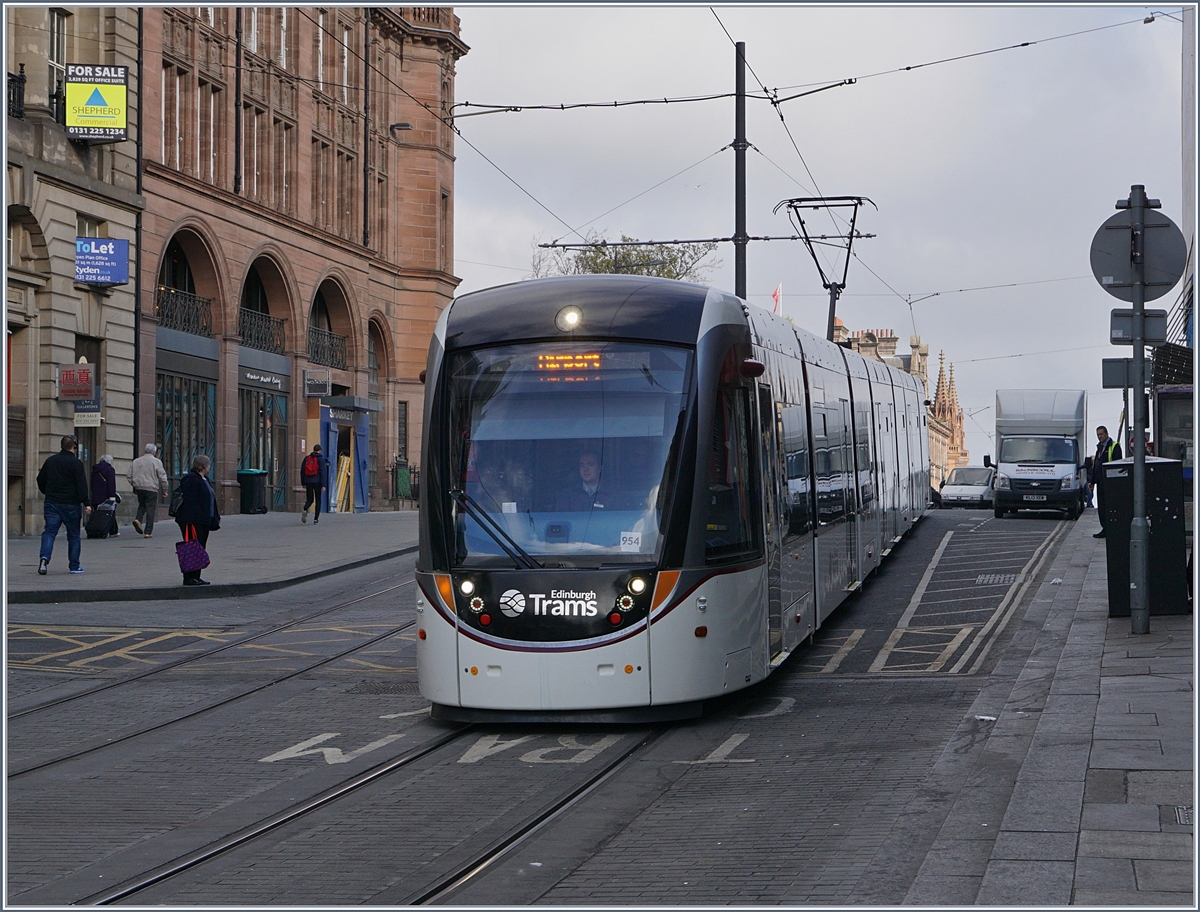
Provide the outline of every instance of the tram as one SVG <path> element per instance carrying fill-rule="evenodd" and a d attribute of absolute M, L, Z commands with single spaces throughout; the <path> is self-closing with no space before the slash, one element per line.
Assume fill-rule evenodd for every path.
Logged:
<path fill-rule="evenodd" d="M 599 275 L 531 280 L 462 295 L 442 313 L 430 345 L 426 382 L 418 563 L 418 683 L 436 718 L 452 720 L 637 721 L 699 716 L 703 700 L 744 688 L 769 676 L 863 581 L 923 514 L 930 490 L 924 392 L 918 378 L 819 338 L 729 294 L 704 286 L 648 277 Z"/>

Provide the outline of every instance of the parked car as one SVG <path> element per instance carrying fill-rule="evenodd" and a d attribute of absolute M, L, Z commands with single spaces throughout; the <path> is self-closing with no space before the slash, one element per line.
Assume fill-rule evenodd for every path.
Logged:
<path fill-rule="evenodd" d="M 940 490 L 942 508 L 963 507 L 992 508 L 994 500 L 994 485 L 995 469 L 991 467 L 961 466 L 954 469 L 943 483 Z"/>

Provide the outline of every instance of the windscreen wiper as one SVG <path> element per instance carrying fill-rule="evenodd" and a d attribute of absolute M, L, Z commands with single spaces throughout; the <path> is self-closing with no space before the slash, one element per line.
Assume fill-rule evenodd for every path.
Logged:
<path fill-rule="evenodd" d="M 498 524 L 481 508 L 479 504 L 463 491 L 451 490 L 450 496 L 501 548 L 519 567 L 526 569 L 544 569 L 543 565 L 533 558 Z"/>

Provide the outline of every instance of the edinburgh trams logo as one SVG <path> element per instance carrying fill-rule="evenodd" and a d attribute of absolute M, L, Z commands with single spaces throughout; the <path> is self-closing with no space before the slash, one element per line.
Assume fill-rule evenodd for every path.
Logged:
<path fill-rule="evenodd" d="M 597 595 L 595 591 L 551 590 L 548 596 L 544 593 L 531 593 L 527 595 L 515 589 L 505 590 L 500 599 L 500 607 L 503 614 L 508 617 L 517 617 L 525 611 L 527 604 L 532 607 L 532 614 L 536 616 L 580 617 L 593 617 L 598 614 Z"/>

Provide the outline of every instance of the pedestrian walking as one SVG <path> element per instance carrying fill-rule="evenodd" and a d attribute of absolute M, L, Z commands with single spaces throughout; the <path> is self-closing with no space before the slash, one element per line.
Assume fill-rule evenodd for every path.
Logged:
<path fill-rule="evenodd" d="M 159 497 L 166 498 L 168 493 L 169 479 L 162 462 L 156 457 L 158 447 L 153 443 L 147 443 L 145 447 L 144 454 L 131 462 L 128 474 L 129 481 L 138 499 L 137 513 L 132 525 L 137 532 L 147 538 L 152 536 Z"/>
<path fill-rule="evenodd" d="M 1106 534 L 1105 525 L 1104 492 L 1105 488 L 1104 483 L 1105 473 L 1103 467 L 1105 463 L 1121 459 L 1122 453 L 1120 445 L 1115 439 L 1109 438 L 1106 426 L 1097 426 L 1096 431 L 1098 440 L 1097 449 L 1092 461 L 1092 476 L 1090 480 L 1095 486 L 1095 502 L 1101 525 L 1100 531 L 1094 534 L 1094 538 L 1104 538 Z"/>
<path fill-rule="evenodd" d="M 60 439 L 60 452 L 49 457 L 43 464 L 36 479 L 39 490 L 45 495 L 44 512 L 45 525 L 40 546 L 38 573 L 46 576 L 56 537 L 60 528 L 65 526 L 68 543 L 68 562 L 70 573 L 84 573 L 80 563 L 81 549 L 81 519 L 91 512 L 85 467 L 75 454 L 77 439 L 68 434 Z"/>
<path fill-rule="evenodd" d="M 329 460 L 322 455 L 322 448 L 321 444 L 315 444 L 310 454 L 303 460 L 301 468 L 301 480 L 306 490 L 306 499 L 302 512 L 302 523 L 307 522 L 308 509 L 310 505 L 314 506 L 314 525 L 318 523 L 321 507 L 321 494 L 327 490 L 329 473 Z"/>
<path fill-rule="evenodd" d="M 91 499 L 92 515 L 86 524 L 85 529 L 88 538 L 102 538 L 119 535 L 115 514 L 116 505 L 120 502 L 120 496 L 117 491 L 116 478 L 112 455 L 106 454 L 101 456 L 98 462 L 93 466 L 91 476 Z"/>
<path fill-rule="evenodd" d="M 182 478 L 179 486 L 182 494 L 182 502 L 175 518 L 185 541 L 193 539 L 198 541 L 205 548 L 210 532 L 219 529 L 220 519 L 215 493 L 207 477 L 211 464 L 209 457 L 202 454 L 194 458 L 189 472 Z M 208 581 L 201 579 L 201 570 L 183 571 L 183 586 L 209 585 Z"/>

